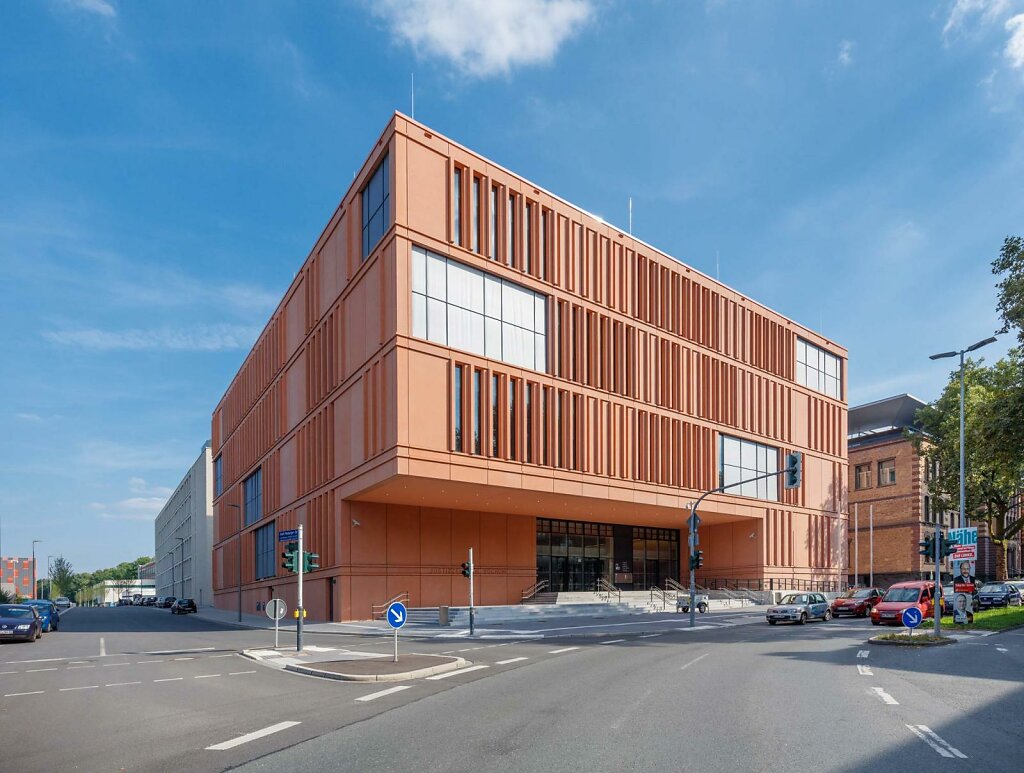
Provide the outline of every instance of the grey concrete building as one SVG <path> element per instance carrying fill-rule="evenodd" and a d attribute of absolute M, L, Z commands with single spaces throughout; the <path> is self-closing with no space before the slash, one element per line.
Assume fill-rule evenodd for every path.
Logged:
<path fill-rule="evenodd" d="M 192 597 L 198 605 L 209 605 L 213 602 L 211 553 L 213 541 L 213 486 L 211 449 L 208 441 L 197 459 L 177 487 L 157 517 L 155 523 L 156 592 L 158 596 Z"/>

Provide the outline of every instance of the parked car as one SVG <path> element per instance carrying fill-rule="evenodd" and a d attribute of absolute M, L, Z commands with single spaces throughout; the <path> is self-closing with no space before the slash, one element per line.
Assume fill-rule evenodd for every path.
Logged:
<path fill-rule="evenodd" d="M 171 614 L 180 614 L 197 613 L 197 607 L 194 600 L 189 598 L 180 598 L 175 600 L 171 607 Z"/>
<path fill-rule="evenodd" d="M 823 595 L 819 593 L 793 593 L 782 598 L 779 604 L 769 607 L 766 612 L 766 618 L 769 625 L 774 625 L 781 621 L 795 622 L 803 625 L 810 619 L 819 618 L 823 621 L 829 621 L 832 616 L 830 605 Z"/>
<path fill-rule="evenodd" d="M 1024 601 L 1024 580 L 1009 580 L 1005 583 L 1011 586 L 1016 589 L 1021 597 L 1022 601 Z"/>
<path fill-rule="evenodd" d="M 981 609 L 996 607 L 1017 606 L 1021 605 L 1021 596 L 1017 589 L 1007 583 L 989 583 L 982 586 L 978 592 Z"/>
<path fill-rule="evenodd" d="M 0 640 L 20 640 L 33 642 L 42 637 L 42 619 L 34 606 L 23 604 L 0 604 Z"/>
<path fill-rule="evenodd" d="M 862 617 L 868 617 L 873 606 L 883 597 L 883 589 L 876 587 L 866 587 L 862 588 L 851 588 L 837 598 L 832 601 L 831 606 L 832 615 L 836 617 L 847 615 Z"/>
<path fill-rule="evenodd" d="M 143 606 L 155 606 L 157 599 L 155 596 L 146 596 L 143 601 L 144 601 Z"/>
<path fill-rule="evenodd" d="M 176 597 L 171 596 L 163 597 L 163 602 L 156 605 L 162 608 L 167 608 L 171 607 L 176 600 Z"/>
<path fill-rule="evenodd" d="M 942 586 L 942 594 L 941 598 L 942 604 L 942 615 L 953 615 L 953 605 L 955 602 L 955 594 L 954 587 L 951 583 L 950 585 Z M 977 612 L 980 607 L 980 603 L 977 591 L 972 594 L 971 612 Z"/>
<path fill-rule="evenodd" d="M 64 596 L 60 596 L 55 599 L 54 603 L 58 610 L 71 608 L 72 604 L 68 598 Z"/>
<path fill-rule="evenodd" d="M 158 607 L 163 607 L 166 597 L 160 596 L 156 597 L 155 606 Z"/>
<path fill-rule="evenodd" d="M 926 581 L 911 581 L 893 584 L 886 592 L 880 601 L 871 610 L 871 620 L 873 625 L 902 625 L 902 612 L 908 608 L 916 607 L 921 611 L 922 617 L 931 617 L 934 611 L 933 604 L 933 598 L 935 583 Z"/>
<path fill-rule="evenodd" d="M 32 606 L 36 608 L 42 620 L 43 628 L 43 632 L 59 631 L 60 617 L 59 612 L 54 603 L 48 600 L 39 599 L 23 602 L 25 605 Z"/>

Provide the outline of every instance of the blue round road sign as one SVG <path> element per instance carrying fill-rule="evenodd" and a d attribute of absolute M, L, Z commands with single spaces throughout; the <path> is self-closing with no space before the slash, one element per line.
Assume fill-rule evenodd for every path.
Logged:
<path fill-rule="evenodd" d="M 405 625 L 407 618 L 407 610 L 404 604 L 400 602 L 393 602 L 388 608 L 386 612 L 386 619 L 389 625 L 395 629 L 399 629 Z"/>
<path fill-rule="evenodd" d="M 911 607 L 904 610 L 902 614 L 902 621 L 905 626 L 912 629 L 918 627 L 922 621 L 922 614 L 919 608 L 915 607 Z"/>

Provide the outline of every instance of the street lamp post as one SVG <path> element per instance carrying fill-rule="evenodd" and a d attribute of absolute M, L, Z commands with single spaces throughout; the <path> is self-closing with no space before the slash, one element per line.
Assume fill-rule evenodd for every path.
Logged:
<path fill-rule="evenodd" d="M 48 593 L 47 595 L 49 600 L 52 601 L 52 563 L 51 565 L 52 556 L 47 555 L 48 583 Z"/>
<path fill-rule="evenodd" d="M 229 504 L 225 505 L 230 508 L 234 508 L 238 514 L 238 525 L 236 541 L 237 547 L 237 618 L 238 622 L 242 622 L 242 592 L 241 587 L 242 581 L 241 558 L 241 546 L 242 514 L 241 507 L 237 504 Z"/>
<path fill-rule="evenodd" d="M 184 567 L 183 544 L 186 538 L 180 537 L 175 537 L 178 541 L 178 547 L 182 548 L 181 554 L 182 564 L 181 578 L 182 584 L 182 593 L 184 590 Z M 173 550 L 172 552 L 172 567 L 173 565 Z M 172 594 L 174 593 L 174 589 L 172 585 Z"/>
<path fill-rule="evenodd" d="M 42 540 L 32 540 L 32 595 L 32 599 L 36 599 L 38 595 L 37 588 L 37 570 L 35 552 L 35 544 L 43 542 Z"/>
<path fill-rule="evenodd" d="M 931 355 L 930 359 L 935 360 L 952 357 L 959 356 L 960 360 L 959 370 L 960 374 L 959 432 L 959 510 L 958 525 L 961 529 L 966 527 L 965 504 L 965 354 L 979 349 L 996 341 L 996 337 L 992 336 L 959 351 L 952 351 Z"/>

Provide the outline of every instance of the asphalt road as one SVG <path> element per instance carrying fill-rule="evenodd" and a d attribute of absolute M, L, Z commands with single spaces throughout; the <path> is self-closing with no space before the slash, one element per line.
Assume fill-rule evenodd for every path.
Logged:
<path fill-rule="evenodd" d="M 751 614 L 707 616 L 698 631 L 675 628 L 642 635 L 625 626 L 592 638 L 502 641 L 437 639 L 402 643 L 409 651 L 459 653 L 476 667 L 436 679 L 397 683 L 339 683 L 277 671 L 236 655 L 238 649 L 267 646 L 267 632 L 235 629 L 150 608 L 75 609 L 64 617 L 62 630 L 35 643 L 0 645 L 0 728 L 5 770 L 211 771 L 237 768 L 254 771 L 546 771 L 560 766 L 586 770 L 807 771 L 1020 770 L 1024 741 L 1019 718 L 1024 714 L 1024 631 L 966 639 L 946 648 L 908 651 L 864 643 L 876 630 L 860 619 L 771 628 Z M 309 637 L 312 644 L 387 652 L 388 641 L 354 636 Z"/>

